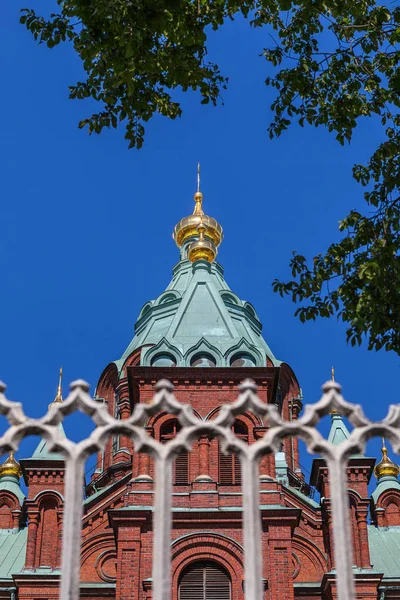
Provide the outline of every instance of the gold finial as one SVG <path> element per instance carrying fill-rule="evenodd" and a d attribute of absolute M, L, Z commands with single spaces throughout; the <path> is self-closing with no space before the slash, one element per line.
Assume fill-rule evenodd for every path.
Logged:
<path fill-rule="evenodd" d="M 63 402 L 62 391 L 62 380 L 63 370 L 61 365 L 59 372 L 59 381 L 57 393 L 53 402 L 54 403 L 59 403 Z"/>
<path fill-rule="evenodd" d="M 380 462 L 375 466 L 374 470 L 374 474 L 376 478 L 380 478 L 386 476 L 393 476 L 397 478 L 400 472 L 400 467 L 391 460 L 388 456 L 388 450 L 385 443 L 385 439 L 382 437 L 382 449 L 381 447 L 382 458 Z"/>
<path fill-rule="evenodd" d="M 19 478 L 22 476 L 22 470 L 19 463 L 16 460 L 14 456 L 14 452 L 10 452 L 9 456 L 5 460 L 0 466 L 0 477 L 6 475 L 12 475 Z"/>
<path fill-rule="evenodd" d="M 203 205 L 203 195 L 200 190 L 200 163 L 198 163 L 197 172 L 197 190 L 194 195 L 195 205 L 193 214 L 182 219 L 175 227 L 173 237 L 178 247 L 182 247 L 185 243 L 192 238 L 198 238 L 200 234 L 198 228 L 201 223 L 206 227 L 203 233 L 205 241 L 209 240 L 214 245 L 215 249 L 219 246 L 223 238 L 223 233 L 221 225 L 215 219 L 204 214 Z"/>
<path fill-rule="evenodd" d="M 189 245 L 188 250 L 188 257 L 191 262 L 195 262 L 198 260 L 206 260 L 209 262 L 213 262 L 217 254 L 217 249 L 214 244 L 211 240 L 205 239 L 205 233 L 207 229 L 203 222 L 202 217 L 199 226 L 198 224 L 197 230 L 199 235 L 199 239 L 194 241 Z"/>
<path fill-rule="evenodd" d="M 57 393 L 52 403 L 49 404 L 49 408 L 54 404 L 59 404 L 63 402 L 62 391 L 62 381 L 63 369 L 61 365 L 59 372 L 59 381 L 57 391 Z"/>

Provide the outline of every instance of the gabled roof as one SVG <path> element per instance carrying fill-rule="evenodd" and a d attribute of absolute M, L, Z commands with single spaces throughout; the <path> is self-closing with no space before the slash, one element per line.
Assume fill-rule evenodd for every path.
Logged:
<path fill-rule="evenodd" d="M 46 440 L 42 438 L 32 455 L 31 459 L 40 460 L 57 460 L 64 461 L 64 457 L 61 454 L 49 451 L 48 444 Z M 64 429 L 62 423 L 58 424 L 58 429 L 62 437 L 66 437 Z M 30 460 L 25 458 L 24 463 L 26 460 Z"/>
<path fill-rule="evenodd" d="M 8 530 L 0 530 L 0 580 L 8 579 L 12 581 L 12 575 L 21 571 L 24 567 L 26 554 L 26 547 L 28 528 L 26 527 L 15 532 Z"/>
<path fill-rule="evenodd" d="M 335 412 L 331 413 L 332 420 L 328 438 L 328 442 L 333 445 L 336 446 L 349 439 L 350 433 L 345 424 L 340 414 Z"/>

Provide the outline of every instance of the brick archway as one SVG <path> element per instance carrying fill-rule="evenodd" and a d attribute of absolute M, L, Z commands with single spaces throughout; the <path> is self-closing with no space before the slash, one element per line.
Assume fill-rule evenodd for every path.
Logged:
<path fill-rule="evenodd" d="M 232 600 L 242 600 L 244 596 L 243 593 L 243 549 L 241 545 L 233 539 L 218 533 L 210 532 L 199 532 L 185 535 L 172 542 L 171 547 L 172 555 L 171 559 L 172 571 L 172 600 L 177 600 L 178 596 L 178 585 L 180 576 L 182 572 L 190 563 L 205 560 L 209 560 L 221 565 L 228 573 L 230 577 L 232 586 Z"/>

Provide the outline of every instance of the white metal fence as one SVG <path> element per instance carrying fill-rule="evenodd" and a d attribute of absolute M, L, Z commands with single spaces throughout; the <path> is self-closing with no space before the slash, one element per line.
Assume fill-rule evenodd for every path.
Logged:
<path fill-rule="evenodd" d="M 82 379 L 71 384 L 70 394 L 63 403 L 50 405 L 48 413 L 42 419 L 32 419 L 25 416 L 21 404 L 9 401 L 4 394 L 6 386 L 0 382 L 0 413 L 6 416 L 10 427 L 0 439 L 0 452 L 17 451 L 21 439 L 32 434 L 42 435 L 47 441 L 50 451 L 64 454 L 66 465 L 61 587 L 60 600 L 75 600 L 79 598 L 80 557 L 78 552 L 81 536 L 84 467 L 86 459 L 93 453 L 104 450 L 105 443 L 112 435 L 121 434 L 132 437 L 136 451 L 150 453 L 155 461 L 155 478 L 153 566 L 153 600 L 170 600 L 170 561 L 172 482 L 172 467 L 175 456 L 182 448 L 190 451 L 192 442 L 202 434 L 210 434 L 220 439 L 223 450 L 236 453 L 240 458 L 242 470 L 245 592 L 246 600 L 261 600 L 263 596 L 261 534 L 259 507 L 259 460 L 265 454 L 276 452 L 283 437 L 297 435 L 302 439 L 311 453 L 320 454 L 325 460 L 329 470 L 333 523 L 333 534 L 338 596 L 338 600 L 354 600 L 353 565 L 346 479 L 346 464 L 351 455 L 364 452 L 366 441 L 373 436 L 385 436 L 390 440 L 396 452 L 400 451 L 400 405 L 391 405 L 387 417 L 381 422 L 371 422 L 365 416 L 361 406 L 344 401 L 339 383 L 329 381 L 323 387 L 323 396 L 317 403 L 305 406 L 303 415 L 296 422 L 288 422 L 282 419 L 274 405 L 267 405 L 259 400 L 254 382 L 247 379 L 239 388 L 239 396 L 234 403 L 223 406 L 214 420 L 205 422 L 195 416 L 190 405 L 180 403 L 175 397 L 172 384 L 166 380 L 158 381 L 152 403 L 136 405 L 132 416 L 125 420 L 117 420 L 109 414 L 105 405 L 93 400 L 88 393 L 89 385 Z M 334 446 L 327 442 L 315 428 L 319 420 L 333 410 L 345 415 L 354 427 L 349 439 L 338 446 Z M 268 429 L 265 436 L 248 446 L 233 434 L 231 427 L 236 416 L 250 411 L 264 418 Z M 57 427 L 64 417 L 77 409 L 91 417 L 96 426 L 89 438 L 76 443 L 62 437 Z M 147 434 L 145 427 L 149 417 L 162 411 L 175 414 L 183 427 L 178 435 L 164 445 Z"/>

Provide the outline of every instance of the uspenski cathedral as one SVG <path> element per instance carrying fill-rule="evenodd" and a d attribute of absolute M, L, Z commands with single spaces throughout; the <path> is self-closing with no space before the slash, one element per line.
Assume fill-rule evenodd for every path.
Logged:
<path fill-rule="evenodd" d="M 101 373 L 93 399 L 106 404 L 111 414 L 120 419 L 128 419 L 137 403 L 146 403 L 152 397 L 155 383 L 164 377 L 172 381 L 179 402 L 190 403 L 196 415 L 206 421 L 214 418 L 223 404 L 235 401 L 241 381 L 250 377 L 257 385 L 261 401 L 275 404 L 286 420 L 296 421 L 302 409 L 301 388 L 291 366 L 276 358 L 262 335 L 262 326 L 254 305 L 238 297 L 225 282 L 223 267 L 215 260 L 224 235 L 220 223 L 203 212 L 203 194 L 197 189 L 193 213 L 177 223 L 173 235 L 180 253 L 168 286 L 156 299 L 145 302 L 135 322 L 134 336 L 120 359 L 112 361 Z M 189 453 L 184 451 L 175 459 L 173 480 L 172 585 L 171 597 L 175 600 L 243 600 L 244 594 L 241 482 L 241 469 L 237 456 L 222 453 L 218 440 L 202 434 Z M 86 485 L 82 524 L 80 597 L 89 599 L 150 600 L 152 596 L 152 520 L 155 467 L 149 455 L 135 453 L 131 439 L 122 435 L 110 439 Z M 260 507 L 262 526 L 264 600 L 336 599 L 330 494 L 327 467 L 323 459 L 315 458 L 308 481 L 300 464 L 297 439 L 286 437 L 279 452 L 264 457 L 260 464 Z M 60 577 L 65 464 L 62 455 L 50 452 L 44 439 L 29 458 L 7 456 L 0 468 L 0 597 L 12 600 L 47 600 L 58 598 Z M 384 443 L 380 462 L 363 454 L 352 457 L 347 468 L 356 593 L 359 600 L 400 598 L 400 497 L 399 468 L 389 457 Z M 262 419 L 249 412 L 237 417 L 232 427 L 235 435 L 250 445 L 268 429 Z M 162 443 L 175 437 L 181 426 L 174 416 L 163 413 L 151 417 L 146 426 L 147 433 Z M 350 435 L 340 414 L 332 413 L 329 441 L 338 445 Z M 62 402 L 61 378 L 54 403 Z M 371 496 L 368 489 L 373 473 L 375 477 Z M 22 477 L 28 494 L 21 488 Z"/>

